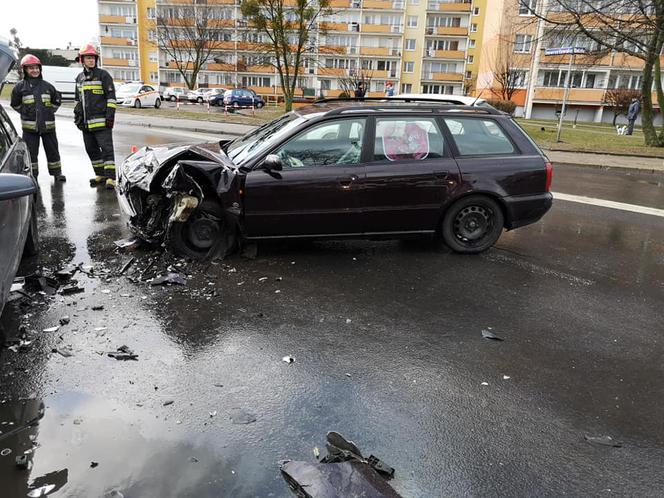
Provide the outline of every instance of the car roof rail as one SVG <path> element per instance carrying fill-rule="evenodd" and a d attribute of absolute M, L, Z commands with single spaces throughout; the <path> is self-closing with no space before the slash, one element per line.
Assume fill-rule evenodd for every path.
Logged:
<path fill-rule="evenodd" d="M 315 100 L 314 105 L 337 102 L 354 103 L 373 102 L 377 104 L 383 104 L 391 102 L 398 103 L 415 103 L 436 104 L 430 108 L 438 111 L 442 107 L 447 111 L 454 111 L 475 112 L 483 114 L 502 115 L 504 113 L 492 107 L 479 107 L 450 102 L 434 98 L 412 97 L 400 97 L 361 97 L 338 98 L 338 97 Z M 365 109 L 372 110 L 384 109 L 383 105 L 375 105 L 371 106 L 361 106 Z M 340 108 L 330 110 L 330 114 L 338 114 L 347 109 Z"/>

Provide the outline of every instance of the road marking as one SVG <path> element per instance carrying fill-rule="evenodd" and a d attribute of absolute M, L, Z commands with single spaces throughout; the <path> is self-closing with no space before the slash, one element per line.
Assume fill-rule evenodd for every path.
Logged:
<path fill-rule="evenodd" d="M 664 210 L 660 209 L 636 205 L 612 201 L 568 194 L 553 192 L 554 199 L 591 205 L 626 211 L 655 216 L 664 218 Z"/>

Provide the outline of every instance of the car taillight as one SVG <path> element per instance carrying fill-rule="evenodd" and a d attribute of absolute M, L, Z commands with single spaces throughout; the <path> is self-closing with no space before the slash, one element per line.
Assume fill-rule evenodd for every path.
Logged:
<path fill-rule="evenodd" d="M 553 166 L 551 162 L 546 162 L 545 166 L 546 168 L 546 177 L 545 192 L 549 192 L 551 187 L 553 172 Z"/>

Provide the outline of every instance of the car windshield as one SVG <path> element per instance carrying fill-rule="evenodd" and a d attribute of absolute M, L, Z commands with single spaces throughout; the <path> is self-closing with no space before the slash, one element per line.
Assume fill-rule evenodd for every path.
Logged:
<path fill-rule="evenodd" d="M 237 166 L 241 166 L 273 144 L 291 131 L 305 121 L 306 119 L 294 113 L 288 113 L 278 119 L 266 124 L 251 132 L 231 142 L 226 148 L 226 152 L 230 158 Z"/>
<path fill-rule="evenodd" d="M 142 85 L 138 84 L 126 84 L 122 86 L 118 89 L 118 93 L 126 94 L 133 93 L 138 93 L 138 92 Z"/>

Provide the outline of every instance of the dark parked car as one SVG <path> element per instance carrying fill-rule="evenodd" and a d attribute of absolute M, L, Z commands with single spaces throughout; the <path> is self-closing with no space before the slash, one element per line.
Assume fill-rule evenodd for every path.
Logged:
<path fill-rule="evenodd" d="M 158 243 L 165 239 L 180 253 L 199 258 L 232 250 L 236 236 L 251 240 L 281 238 L 403 237 L 438 234 L 457 253 L 478 253 L 492 247 L 504 229 L 510 230 L 538 221 L 552 206 L 551 184 L 552 166 L 542 152 L 510 116 L 493 109 L 430 102 L 365 101 L 329 100 L 296 110 L 235 140 L 201 145 L 144 148 L 127 158 L 120 170 L 118 194 L 123 211 L 129 215 L 131 229 L 144 239 Z"/>
<path fill-rule="evenodd" d="M 230 89 L 225 91 L 223 102 L 225 106 L 237 108 L 244 108 L 251 107 L 262 108 L 265 104 L 264 99 L 252 90 L 248 89 Z"/>
<path fill-rule="evenodd" d="M 30 161 L 26 144 L 20 138 L 2 106 L 0 104 L 0 315 L 3 309 L 19 264 L 24 254 L 30 255 L 37 252 L 38 243 L 34 196 L 37 191 L 37 185 L 32 175 Z M 0 80 L 3 80 L 11 69 L 16 60 L 15 56 L 6 44 L 0 41 Z"/>

